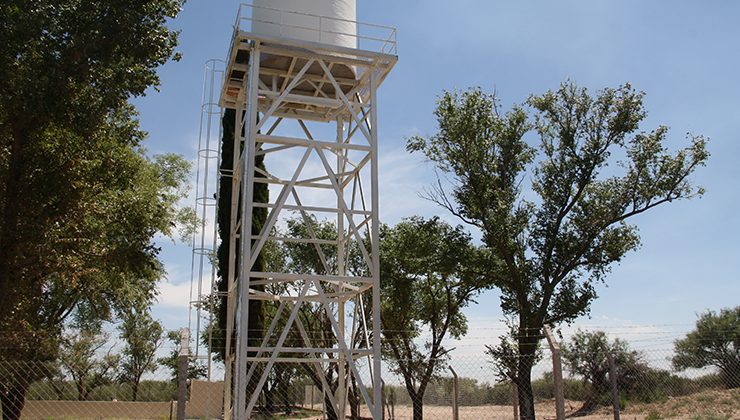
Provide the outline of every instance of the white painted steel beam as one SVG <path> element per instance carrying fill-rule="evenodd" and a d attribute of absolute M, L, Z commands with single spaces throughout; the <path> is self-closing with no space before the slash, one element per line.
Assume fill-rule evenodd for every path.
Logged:
<path fill-rule="evenodd" d="M 237 108 L 233 172 L 223 171 L 220 175 L 232 178 L 232 228 L 228 239 L 231 246 L 228 293 L 227 348 L 231 345 L 232 332 L 236 333 L 236 354 L 227 351 L 225 403 L 225 417 L 243 420 L 250 419 L 268 375 L 275 363 L 304 363 L 314 370 L 340 420 L 344 420 L 350 386 L 353 381 L 374 419 L 382 419 L 380 387 L 379 246 L 377 147 L 377 111 L 376 90 L 395 62 L 395 56 L 314 43 L 280 40 L 237 31 L 233 41 L 226 73 L 228 79 L 234 70 L 244 73 L 243 84 L 227 79 L 220 103 Z M 321 264 L 313 272 L 274 272 L 255 269 L 256 262 L 269 243 L 306 244 L 315 250 Z M 279 306 L 277 312 L 269 317 L 269 327 L 260 335 L 259 346 L 250 339 L 249 320 L 249 302 L 258 300 Z M 330 340 L 317 340 L 306 328 L 308 317 L 317 315 L 329 321 Z M 288 217 L 297 217 L 307 226 L 305 238 L 297 238 L 275 231 Z M 336 238 L 321 237 L 312 225 L 317 215 L 329 216 L 336 225 Z M 337 133 L 334 140 L 316 139 L 309 124 L 328 124 Z M 267 209 L 267 217 L 260 232 L 250 233 L 254 209 Z M 272 193 L 267 203 L 254 202 L 255 184 L 268 184 Z M 368 324 L 363 297 L 368 292 L 372 300 L 372 323 Z M 366 357 L 371 368 L 369 380 L 361 374 L 357 363 Z M 297 122 L 303 137 L 283 127 L 290 120 Z M 234 62 L 238 50 L 249 54 L 248 64 Z M 325 377 L 328 368 L 339 378 L 332 386 Z M 255 158 L 264 156 L 266 169 L 256 169 Z M 349 68 L 360 78 L 349 78 L 339 72 Z M 351 261 L 360 261 L 360 267 L 355 274 L 349 270 Z M 369 198 L 363 191 L 363 179 L 371 183 Z M 279 177 L 270 172 L 273 164 L 282 167 Z M 289 337 L 303 341 L 298 346 L 288 341 Z M 358 252 L 358 259 L 351 260 L 351 252 Z M 332 197 L 316 203 L 316 197 Z M 277 62 L 283 62 L 285 67 L 274 67 Z M 235 371 L 231 371 L 231 360 L 235 362 Z M 372 393 L 366 384 L 373 385 Z"/>

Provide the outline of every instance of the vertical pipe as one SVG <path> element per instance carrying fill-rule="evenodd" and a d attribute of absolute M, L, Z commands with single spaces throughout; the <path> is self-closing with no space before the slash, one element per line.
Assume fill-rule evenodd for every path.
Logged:
<path fill-rule="evenodd" d="M 339 420 L 344 420 L 345 416 L 347 396 L 346 389 L 346 357 L 343 352 L 339 352 L 338 357 L 338 383 L 336 395 L 339 410 L 338 417 Z M 342 297 L 339 297 L 338 302 L 338 315 L 339 333 L 338 340 L 345 341 L 345 332 L 344 334 L 345 324 L 344 320 L 345 314 L 345 302 Z"/>
<path fill-rule="evenodd" d="M 543 327 L 552 353 L 553 373 L 553 380 L 556 408 L 556 416 L 557 420 L 564 420 L 565 418 L 564 398 L 562 370 L 560 345 L 554 337 L 548 325 Z"/>
<path fill-rule="evenodd" d="M 372 263 L 371 272 L 373 280 L 373 315 L 373 374 L 374 378 L 373 385 L 373 400 L 374 406 L 373 419 L 380 420 L 382 416 L 381 365 L 380 355 L 381 347 L 380 281 L 379 268 L 379 204 L 378 167 L 377 110 L 377 79 L 375 68 L 369 67 L 370 75 L 369 79 L 370 87 L 370 129 L 371 163 L 371 190 L 372 222 L 371 241 Z"/>
<path fill-rule="evenodd" d="M 232 405 L 232 396 L 234 392 L 233 379 L 234 355 L 232 351 L 232 338 L 234 330 L 235 316 L 235 307 L 234 284 L 237 276 L 236 269 L 237 209 L 239 201 L 239 190 L 241 179 L 241 171 L 238 167 L 240 159 L 241 141 L 242 136 L 240 130 L 242 119 L 243 109 L 238 107 L 235 111 L 234 133 L 232 149 L 232 168 L 231 172 L 232 180 L 230 219 L 229 249 L 227 283 L 227 309 L 225 339 L 225 350 L 224 405 L 224 418 L 229 419 L 234 412 Z"/>
<path fill-rule="evenodd" d="M 209 382 L 212 380 L 213 336 L 215 317 L 215 304 L 219 298 L 217 285 L 216 281 L 217 277 L 217 272 L 215 260 L 217 260 L 218 239 L 219 235 L 218 228 L 218 205 L 221 192 L 221 176 L 220 172 L 221 152 L 221 140 L 223 137 L 223 132 L 222 119 L 224 114 L 223 109 L 219 104 L 218 121 L 218 135 L 216 139 L 215 172 L 215 204 L 213 207 L 213 221 L 211 251 L 214 258 L 210 259 L 211 270 L 210 279 L 211 279 L 210 290 L 209 313 L 207 347 L 207 378 Z M 219 91 L 223 83 L 225 70 L 221 69 L 215 73 L 220 74 Z M 218 61 L 214 59 L 214 69 Z"/>
<path fill-rule="evenodd" d="M 187 328 L 183 328 L 180 333 L 181 334 L 180 351 L 178 357 L 178 389 L 177 412 L 177 420 L 184 420 L 185 418 L 187 383 L 187 376 L 189 337 L 189 332 Z"/>
<path fill-rule="evenodd" d="M 337 206 L 338 210 L 337 215 L 337 273 L 340 277 L 346 275 L 344 255 L 345 249 L 344 221 L 343 194 L 343 177 L 339 175 L 337 180 L 338 188 Z M 338 356 L 338 384 L 336 397 L 339 407 L 338 420 L 344 420 L 345 416 L 347 396 L 346 381 L 346 357 L 341 351 Z M 345 341 L 345 300 L 339 296 L 338 303 L 339 336 L 338 340 Z M 343 119 L 339 116 L 336 121 L 336 141 L 339 145 L 343 142 Z M 342 149 L 338 148 L 336 174 L 342 174 L 344 171 L 343 162 L 344 162 Z M 343 283 L 339 283 L 340 292 L 342 291 Z"/>
<path fill-rule="evenodd" d="M 205 232 L 207 224 L 207 218 L 209 194 L 209 183 L 210 151 L 212 115 L 215 77 L 215 60 L 209 60 L 206 66 L 207 78 L 209 79 L 208 98 L 205 108 L 202 112 L 206 114 L 205 141 L 204 147 L 198 150 L 198 159 L 199 165 L 198 170 L 200 170 L 200 161 L 203 160 L 202 195 L 196 194 L 196 203 L 200 205 L 201 215 L 200 238 L 198 256 L 198 267 L 196 305 L 196 321 L 195 338 L 200 337 L 202 310 L 202 306 L 201 302 L 203 289 L 203 278 L 205 254 Z M 196 340 L 195 351 L 195 357 L 198 358 L 200 347 Z"/>
<path fill-rule="evenodd" d="M 259 44 L 255 44 L 251 51 L 249 65 L 249 71 L 247 80 L 248 86 L 246 101 L 247 118 L 245 122 L 245 128 L 246 136 L 243 150 L 244 156 L 241 178 L 242 206 L 241 216 L 242 215 L 240 235 L 240 263 L 238 289 L 239 297 L 239 312 L 238 316 L 239 328 L 237 339 L 237 384 L 235 398 L 238 420 L 246 420 L 249 415 L 247 411 L 247 392 L 248 386 L 246 382 L 247 360 L 247 354 L 249 331 L 248 319 L 249 315 L 249 286 L 251 267 L 251 236 L 254 184 L 252 180 L 255 168 L 257 109 L 258 94 L 257 94 L 260 60 Z M 240 131 L 240 126 L 235 128 Z"/>
<path fill-rule="evenodd" d="M 453 420 L 459 420 L 459 389 L 458 376 L 454 369 L 450 365 L 449 368 L 453 376 L 453 384 L 452 407 L 452 416 Z"/>

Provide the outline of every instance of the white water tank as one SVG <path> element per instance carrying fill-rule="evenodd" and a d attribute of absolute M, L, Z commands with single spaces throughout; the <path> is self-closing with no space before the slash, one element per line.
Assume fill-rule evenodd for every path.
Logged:
<path fill-rule="evenodd" d="M 350 48 L 357 48 L 356 0 L 254 0 L 252 11 L 252 32 L 273 37 L 295 39 L 316 42 Z"/>

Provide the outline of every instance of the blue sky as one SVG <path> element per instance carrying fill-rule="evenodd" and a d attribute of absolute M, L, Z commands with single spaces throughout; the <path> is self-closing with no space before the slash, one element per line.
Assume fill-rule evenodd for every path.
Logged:
<path fill-rule="evenodd" d="M 435 179 L 431 165 L 404 151 L 405 137 L 416 134 L 431 135 L 436 129 L 432 111 L 441 90 L 479 86 L 488 91 L 496 91 L 505 108 L 570 79 L 589 88 L 615 87 L 627 81 L 644 92 L 648 116 L 641 129 L 650 130 L 661 123 L 670 126 L 670 148 L 686 145 L 685 132 L 709 136 L 710 161 L 693 179 L 708 190 L 704 198 L 670 204 L 634 219 L 640 229 L 643 246 L 615 267 L 592 307 L 591 316 L 579 324 L 608 328 L 644 328 L 644 332 L 688 331 L 699 312 L 740 304 L 740 190 L 737 185 L 740 127 L 740 28 L 737 24 L 740 3 L 728 1 L 701 2 L 677 1 L 513 1 L 358 0 L 358 20 L 397 26 L 399 62 L 379 91 L 381 221 L 393 224 L 406 215 L 439 215 L 454 222 L 444 211 L 417 195 Z M 238 1 L 190 0 L 171 26 L 181 30 L 180 47 L 184 59 L 161 68 L 161 90 L 134 101 L 140 111 L 143 128 L 149 132 L 149 153 L 178 152 L 193 160 L 197 143 L 203 63 L 209 58 L 225 58 Z M 162 241 L 163 257 L 169 273 L 156 314 L 169 329 L 187 325 L 187 302 L 182 299 L 191 275 L 188 245 Z M 493 291 L 483 294 L 467 312 L 471 322 L 471 340 L 485 340 L 500 333 L 498 295 Z"/>

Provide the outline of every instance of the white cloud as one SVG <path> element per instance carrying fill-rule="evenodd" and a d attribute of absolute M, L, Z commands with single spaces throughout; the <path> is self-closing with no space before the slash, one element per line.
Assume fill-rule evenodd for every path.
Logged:
<path fill-rule="evenodd" d="M 159 286 L 160 294 L 158 297 L 158 305 L 168 308 L 172 308 L 187 309 L 189 306 L 191 286 L 189 282 L 183 282 L 178 284 L 167 282 L 162 282 Z"/>

